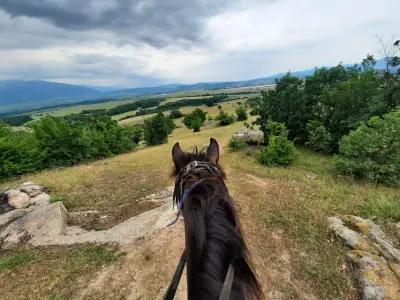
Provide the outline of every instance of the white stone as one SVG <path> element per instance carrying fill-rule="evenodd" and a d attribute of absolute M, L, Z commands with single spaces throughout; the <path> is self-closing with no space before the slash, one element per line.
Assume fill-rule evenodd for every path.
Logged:
<path fill-rule="evenodd" d="M 21 192 L 17 190 L 10 190 L 6 192 L 8 203 L 11 206 L 18 209 L 28 207 L 30 204 L 30 197 L 25 193 Z"/>

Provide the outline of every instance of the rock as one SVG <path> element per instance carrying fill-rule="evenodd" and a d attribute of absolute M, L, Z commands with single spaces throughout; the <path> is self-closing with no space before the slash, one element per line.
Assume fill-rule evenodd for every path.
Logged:
<path fill-rule="evenodd" d="M 28 210 L 24 209 L 14 209 L 16 210 L 12 210 L 4 214 L 0 215 L 0 229 L 11 222 L 27 214 L 28 212 Z"/>
<path fill-rule="evenodd" d="M 29 195 L 31 197 L 33 197 L 40 194 L 42 192 L 42 188 L 40 185 L 34 184 L 30 182 L 27 182 L 23 184 L 19 187 L 20 191 L 25 193 Z"/>
<path fill-rule="evenodd" d="M 43 192 L 38 195 L 34 197 L 30 198 L 30 203 L 36 205 L 46 205 L 50 203 L 51 198 L 49 194 Z"/>
<path fill-rule="evenodd" d="M 24 208 L 28 207 L 30 204 L 30 197 L 25 193 L 18 190 L 13 190 L 13 189 L 5 192 L 7 196 L 7 200 L 9 205 L 17 209 Z"/>
<path fill-rule="evenodd" d="M 310 173 L 309 173 L 305 175 L 307 176 L 306 177 L 309 179 L 312 179 L 313 180 L 317 178 L 318 176 L 318 175 Z"/>
<path fill-rule="evenodd" d="M 331 217 L 327 219 L 331 230 L 344 241 L 346 245 L 353 249 L 349 251 L 348 256 L 356 267 L 356 277 L 362 299 L 394 299 L 400 299 L 400 251 L 394 247 L 392 243 L 379 226 L 374 223 L 370 220 L 361 218 L 356 216 L 343 216 L 339 217 Z"/>
<path fill-rule="evenodd" d="M 4 243 L 7 247 L 11 244 L 21 243 L 21 238 L 29 235 L 31 244 L 40 244 L 59 236 L 65 232 L 67 224 L 67 212 L 61 202 L 56 202 L 45 206 L 41 206 L 35 210 L 32 211 L 23 217 L 15 221 L 4 230 L 1 232 L 0 237 L 4 239 Z"/>
<path fill-rule="evenodd" d="M 264 135 L 262 131 L 258 130 L 251 130 L 247 131 L 240 131 L 235 133 L 232 137 L 234 139 L 243 141 L 249 144 L 262 144 L 264 141 Z"/>

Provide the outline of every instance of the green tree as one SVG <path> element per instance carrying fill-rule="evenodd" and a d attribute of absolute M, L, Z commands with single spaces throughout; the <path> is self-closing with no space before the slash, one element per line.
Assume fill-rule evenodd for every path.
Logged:
<path fill-rule="evenodd" d="M 18 175 L 39 169 L 43 166 L 38 148 L 37 141 L 32 133 L 23 131 L 15 131 L 5 124 L 0 123 L 0 178 L 5 178 Z"/>
<path fill-rule="evenodd" d="M 145 119 L 143 128 L 144 132 L 144 139 L 147 145 L 155 145 L 164 143 L 168 141 L 168 136 L 173 130 L 170 118 L 165 117 L 163 113 L 159 113 L 151 118 Z"/>
<path fill-rule="evenodd" d="M 396 185 L 400 185 L 400 108 L 381 117 L 374 116 L 365 124 L 361 124 L 356 130 L 352 131 L 341 139 L 339 156 L 336 158 L 335 163 L 336 168 L 340 173 L 353 175 L 357 178 L 363 178 L 375 182 Z"/>
<path fill-rule="evenodd" d="M 236 107 L 235 112 L 237 116 L 237 120 L 240 121 L 244 121 L 248 119 L 247 110 L 247 109 L 244 104 L 240 104 Z"/>
<path fill-rule="evenodd" d="M 309 121 L 307 124 L 308 136 L 308 140 L 306 143 L 306 145 L 316 152 L 328 153 L 331 152 L 331 148 L 332 138 L 330 134 L 326 129 L 320 122 L 316 121 Z"/>
<path fill-rule="evenodd" d="M 203 124 L 206 119 L 206 113 L 202 110 L 198 108 L 197 108 L 189 114 L 187 114 L 184 118 L 183 122 L 186 127 L 190 129 L 193 129 L 193 132 L 197 132 L 200 131 L 200 128 Z"/>
<path fill-rule="evenodd" d="M 221 107 L 219 110 L 219 114 L 217 115 L 215 119 L 219 121 L 219 125 L 224 126 L 228 125 L 234 122 L 235 122 L 235 117 L 233 114 L 229 114 L 225 112 Z"/>

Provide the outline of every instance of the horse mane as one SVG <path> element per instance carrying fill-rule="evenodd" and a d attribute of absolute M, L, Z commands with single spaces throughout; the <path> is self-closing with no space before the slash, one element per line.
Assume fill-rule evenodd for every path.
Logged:
<path fill-rule="evenodd" d="M 185 223 L 186 241 L 187 271 L 189 299 L 217 299 L 222 288 L 226 274 L 231 263 L 236 270 L 231 292 L 231 299 L 264 299 L 263 293 L 250 259 L 248 250 L 244 240 L 241 227 L 233 201 L 224 182 L 225 175 L 220 165 L 215 166 L 221 171 L 221 175 L 203 178 L 202 182 L 193 188 L 186 199 L 183 214 Z M 185 165 L 195 160 L 210 162 L 205 149 L 199 152 L 196 146 L 193 151 L 184 153 Z M 194 180 L 199 180 L 202 174 L 196 174 Z M 179 170 L 175 169 L 173 174 L 177 174 Z"/>

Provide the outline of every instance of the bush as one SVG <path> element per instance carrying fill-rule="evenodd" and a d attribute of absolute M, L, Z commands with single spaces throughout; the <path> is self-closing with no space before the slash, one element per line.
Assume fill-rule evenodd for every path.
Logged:
<path fill-rule="evenodd" d="M 202 110 L 198 108 L 197 108 L 189 114 L 185 116 L 183 122 L 186 127 L 190 129 L 193 129 L 193 132 L 197 132 L 200 131 L 200 128 L 203 124 L 206 119 L 206 113 Z"/>
<path fill-rule="evenodd" d="M 242 104 L 241 104 L 236 107 L 235 112 L 237 116 L 237 120 L 240 121 L 244 121 L 248 119 L 247 111 L 246 107 Z"/>
<path fill-rule="evenodd" d="M 245 141 L 233 138 L 231 138 L 229 142 L 229 148 L 233 151 L 237 151 L 242 149 L 246 147 L 247 147 L 247 143 Z"/>
<path fill-rule="evenodd" d="M 224 126 L 228 125 L 234 122 L 235 120 L 235 118 L 233 114 L 229 114 L 223 111 L 221 107 L 219 113 L 215 119 L 218 120 L 219 120 L 219 125 Z"/>
<path fill-rule="evenodd" d="M 159 113 L 152 117 L 145 120 L 143 129 L 144 131 L 144 139 L 147 145 L 155 145 L 164 143 L 168 141 L 168 135 L 172 132 L 173 128 L 173 119 L 165 117 L 163 113 Z"/>
<path fill-rule="evenodd" d="M 178 109 L 174 109 L 176 110 L 172 110 L 170 113 L 170 115 L 173 119 L 177 119 L 183 117 L 183 113 Z"/>
<path fill-rule="evenodd" d="M 9 126 L 0 123 L 0 178 L 5 178 L 21 174 L 32 171 L 41 167 L 41 159 L 37 141 L 31 133 L 23 131 L 13 131 Z"/>
<path fill-rule="evenodd" d="M 135 144 L 139 144 L 143 137 L 143 126 L 141 125 L 135 125 L 131 127 L 127 127 L 127 130 L 128 128 L 130 134 L 130 138 Z"/>
<path fill-rule="evenodd" d="M 330 134 L 326 129 L 320 122 L 316 121 L 310 121 L 307 125 L 308 136 L 308 140 L 305 144 L 313 150 L 318 152 L 327 153 L 331 152 L 331 148 L 332 138 Z"/>
<path fill-rule="evenodd" d="M 269 120 L 266 127 L 268 134 L 268 145 L 261 151 L 260 160 L 261 163 L 269 166 L 282 165 L 286 166 L 293 163 L 297 157 L 297 153 L 293 142 L 288 140 L 288 131 L 283 123 L 276 122 Z"/>
<path fill-rule="evenodd" d="M 282 165 L 285 166 L 289 165 L 293 163 L 297 157 L 296 150 L 294 144 L 285 136 L 282 135 L 278 136 L 270 136 L 269 140 L 269 144 L 261 152 L 260 159 L 261 163 L 270 166 Z"/>
<path fill-rule="evenodd" d="M 373 117 L 365 124 L 360 125 L 356 130 L 352 131 L 341 139 L 340 144 L 339 155 L 335 160 L 336 169 L 343 174 L 350 174 L 357 178 L 362 178 L 370 181 L 392 185 L 400 185 L 400 109 L 384 115 L 383 118 Z"/>
<path fill-rule="evenodd" d="M 125 152 L 133 149 L 136 145 L 139 137 L 139 131 L 135 129 L 119 126 L 118 123 L 107 116 L 99 117 L 81 115 L 68 118 L 59 118 L 47 116 L 32 124 L 32 131 L 16 131 L 5 125 L 0 125 L 0 178 L 4 178 L 19 175 L 24 173 L 55 166 L 68 166 L 86 160 L 109 156 Z"/>

